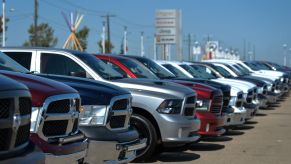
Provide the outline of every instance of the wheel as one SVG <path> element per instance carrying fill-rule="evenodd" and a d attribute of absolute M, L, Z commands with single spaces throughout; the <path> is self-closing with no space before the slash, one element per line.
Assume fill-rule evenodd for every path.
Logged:
<path fill-rule="evenodd" d="M 131 118 L 130 123 L 138 132 L 139 134 L 139 138 L 142 139 L 146 138 L 147 140 L 147 146 L 143 149 L 136 151 L 137 157 L 134 161 L 137 162 L 143 162 L 149 160 L 152 155 L 154 154 L 157 144 L 158 137 L 155 128 L 151 122 L 148 119 L 141 115 L 135 114 L 133 114 Z"/>

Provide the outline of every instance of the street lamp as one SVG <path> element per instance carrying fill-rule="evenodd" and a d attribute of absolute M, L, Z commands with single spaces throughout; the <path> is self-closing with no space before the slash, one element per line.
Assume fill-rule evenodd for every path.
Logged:
<path fill-rule="evenodd" d="M 283 44 L 283 48 L 284 58 L 284 66 L 287 66 L 287 44 Z"/>

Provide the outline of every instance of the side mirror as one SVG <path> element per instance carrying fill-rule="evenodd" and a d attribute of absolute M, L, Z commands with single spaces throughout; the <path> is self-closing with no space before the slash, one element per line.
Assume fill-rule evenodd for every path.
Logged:
<path fill-rule="evenodd" d="M 69 75 L 72 76 L 77 77 L 81 77 L 86 78 L 86 72 L 80 71 L 78 72 L 70 72 Z"/>

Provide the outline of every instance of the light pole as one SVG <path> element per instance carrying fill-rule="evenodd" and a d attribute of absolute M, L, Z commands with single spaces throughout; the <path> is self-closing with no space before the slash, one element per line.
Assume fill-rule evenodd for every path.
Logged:
<path fill-rule="evenodd" d="M 287 66 L 287 44 L 283 44 L 283 48 L 284 58 L 284 66 Z"/>
<path fill-rule="evenodd" d="M 6 23 L 6 14 L 5 16 L 6 10 L 5 12 L 6 8 L 6 0 L 2 0 L 2 47 L 5 47 L 5 43 L 6 33 L 6 27 L 5 29 Z"/>
<path fill-rule="evenodd" d="M 289 68 L 291 65 L 291 48 L 289 48 Z"/>

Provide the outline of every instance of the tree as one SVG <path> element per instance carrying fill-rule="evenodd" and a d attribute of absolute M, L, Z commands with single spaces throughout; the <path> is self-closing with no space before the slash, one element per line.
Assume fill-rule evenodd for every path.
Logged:
<path fill-rule="evenodd" d="M 84 51 L 87 49 L 87 40 L 89 32 L 90 31 L 88 27 L 84 26 L 83 28 L 76 33 L 76 36 L 80 42 L 81 45 Z"/>
<path fill-rule="evenodd" d="M 48 25 L 48 23 L 42 23 L 38 25 L 36 29 L 37 37 L 36 39 L 34 36 L 34 25 L 30 25 L 30 27 L 28 30 L 29 36 L 29 40 L 25 41 L 26 42 L 22 45 L 25 46 L 29 46 L 46 47 L 54 47 L 57 43 L 58 39 L 55 37 L 54 36 L 54 32 L 53 28 Z M 35 43 L 37 44 L 34 44 Z"/>
<path fill-rule="evenodd" d="M 105 53 L 111 53 L 113 48 L 114 48 L 113 44 L 111 43 L 107 40 L 105 42 Z M 101 39 L 98 43 L 99 48 L 101 52 L 103 52 L 102 49 L 103 51 L 102 45 L 102 41 Z"/>

